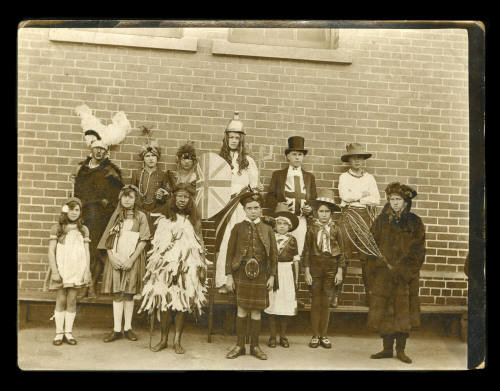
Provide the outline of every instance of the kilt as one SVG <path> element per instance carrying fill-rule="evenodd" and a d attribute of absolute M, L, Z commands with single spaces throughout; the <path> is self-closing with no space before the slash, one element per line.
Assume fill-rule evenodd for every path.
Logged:
<path fill-rule="evenodd" d="M 233 272 L 233 277 L 235 284 L 236 291 L 237 305 L 247 310 L 263 310 L 269 306 L 269 293 L 267 289 L 267 274 L 264 266 L 264 262 L 259 261 L 260 272 L 256 279 L 251 280 L 246 276 L 244 263 L 241 264 L 237 271 Z"/>

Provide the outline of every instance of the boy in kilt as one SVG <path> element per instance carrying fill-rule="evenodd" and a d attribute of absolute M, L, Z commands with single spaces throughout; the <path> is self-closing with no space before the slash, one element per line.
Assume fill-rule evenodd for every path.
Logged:
<path fill-rule="evenodd" d="M 246 319 L 249 312 L 251 317 L 250 327 L 251 341 L 250 353 L 259 359 L 266 360 L 268 356 L 259 348 L 259 336 L 261 324 L 261 311 L 269 306 L 269 290 L 278 289 L 276 277 L 277 270 L 277 246 L 274 232 L 270 226 L 261 221 L 261 212 L 262 198 L 258 193 L 248 192 L 240 201 L 244 209 L 246 216 L 244 220 L 233 227 L 230 235 L 226 260 L 226 288 L 230 291 L 235 291 L 237 302 L 237 318 L 236 322 L 237 344 L 226 356 L 226 358 L 233 359 L 245 354 Z"/>

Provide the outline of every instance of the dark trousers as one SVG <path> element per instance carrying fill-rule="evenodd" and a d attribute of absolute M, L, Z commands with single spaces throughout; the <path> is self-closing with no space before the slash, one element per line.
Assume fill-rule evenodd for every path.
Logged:
<path fill-rule="evenodd" d="M 321 255 L 313 257 L 311 261 L 311 268 L 312 284 L 311 291 L 312 295 L 311 304 L 311 312 L 310 312 L 313 335 L 318 336 L 327 336 L 329 320 L 329 304 L 335 291 L 335 277 L 338 268 L 337 263 L 337 257 L 334 257 Z"/>

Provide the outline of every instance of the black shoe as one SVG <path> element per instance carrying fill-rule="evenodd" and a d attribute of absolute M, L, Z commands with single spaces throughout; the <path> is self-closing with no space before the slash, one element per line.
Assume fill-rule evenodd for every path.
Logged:
<path fill-rule="evenodd" d="M 289 342 L 287 337 L 280 337 L 280 345 L 285 348 L 289 348 Z"/>
<path fill-rule="evenodd" d="M 393 350 L 383 350 L 379 352 L 370 356 L 370 358 L 375 359 L 392 358 L 393 356 Z"/>
<path fill-rule="evenodd" d="M 131 329 L 123 331 L 126 338 L 132 341 L 137 341 L 138 339 L 137 335 L 134 333 L 132 329 Z"/>
<path fill-rule="evenodd" d="M 275 337 L 270 337 L 267 345 L 271 348 L 275 348 L 277 346 L 276 339 Z"/>
<path fill-rule="evenodd" d="M 320 343 L 320 339 L 316 336 L 313 336 L 311 339 L 310 343 L 309 341 L 309 347 L 313 348 L 317 348 L 318 347 Z"/>
<path fill-rule="evenodd" d="M 238 357 L 238 356 L 245 355 L 246 353 L 245 347 L 241 347 L 237 345 L 231 351 L 226 354 L 226 358 L 230 359 L 234 359 Z"/>
<path fill-rule="evenodd" d="M 64 333 L 58 333 L 57 332 L 56 337 L 59 335 L 63 335 L 63 338 L 55 338 L 53 341 L 53 345 L 58 346 L 62 345 L 64 336 Z"/>
<path fill-rule="evenodd" d="M 267 355 L 261 350 L 259 346 L 252 346 L 250 350 L 251 355 L 252 355 L 261 360 L 267 360 Z"/>
<path fill-rule="evenodd" d="M 77 343 L 76 339 L 74 339 L 71 333 L 65 333 L 63 337 L 64 342 L 68 343 L 70 345 L 76 345 Z"/>
<path fill-rule="evenodd" d="M 405 354 L 404 350 L 396 350 L 397 358 L 401 361 L 405 363 L 410 364 L 412 363 L 412 360 Z"/>
<path fill-rule="evenodd" d="M 325 348 L 330 349 L 332 348 L 332 344 L 331 343 L 327 337 L 319 337 L 321 346 Z"/>
<path fill-rule="evenodd" d="M 117 332 L 113 331 L 107 335 L 104 339 L 103 341 L 107 343 L 108 342 L 112 342 L 118 339 L 122 338 L 122 334 L 121 332 Z"/>

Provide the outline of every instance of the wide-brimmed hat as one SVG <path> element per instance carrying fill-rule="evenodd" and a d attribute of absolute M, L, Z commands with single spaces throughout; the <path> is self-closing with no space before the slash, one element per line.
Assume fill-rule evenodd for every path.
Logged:
<path fill-rule="evenodd" d="M 354 156 L 358 156 L 362 157 L 365 159 L 369 158 L 373 155 L 367 152 L 366 151 L 363 145 L 358 143 L 350 143 L 352 144 L 347 144 L 346 147 L 347 153 L 341 156 L 341 160 L 344 162 L 348 162 L 349 157 Z"/>
<path fill-rule="evenodd" d="M 234 132 L 238 133 L 245 134 L 245 131 L 243 127 L 243 123 L 239 120 L 239 112 L 235 110 L 233 119 L 229 121 L 229 122 L 226 127 L 225 132 Z"/>
<path fill-rule="evenodd" d="M 332 189 L 328 189 L 320 188 L 317 193 L 317 198 L 313 201 L 312 202 L 314 206 L 314 208 L 318 208 L 322 204 L 327 204 L 333 212 L 334 211 L 339 211 L 342 209 L 337 205 L 336 205 L 333 199 L 333 191 Z"/>
<path fill-rule="evenodd" d="M 293 213 L 289 211 L 287 206 L 282 203 L 278 203 L 274 212 L 274 218 L 276 219 L 279 217 L 283 217 L 289 220 L 291 226 L 289 230 L 289 232 L 294 231 L 297 227 L 299 223 L 299 220 L 297 216 Z"/>
<path fill-rule="evenodd" d="M 417 195 L 417 191 L 410 187 L 410 186 L 396 182 L 392 182 L 387 186 L 385 190 L 387 197 L 388 198 L 389 198 L 391 194 L 397 194 L 401 196 L 405 201 L 408 201 L 412 199 Z"/>
<path fill-rule="evenodd" d="M 308 151 L 304 148 L 304 138 L 300 136 L 293 136 L 289 138 L 288 139 L 288 147 L 285 151 L 285 155 L 292 151 L 298 151 L 303 152 L 305 156 L 306 155 Z"/>

